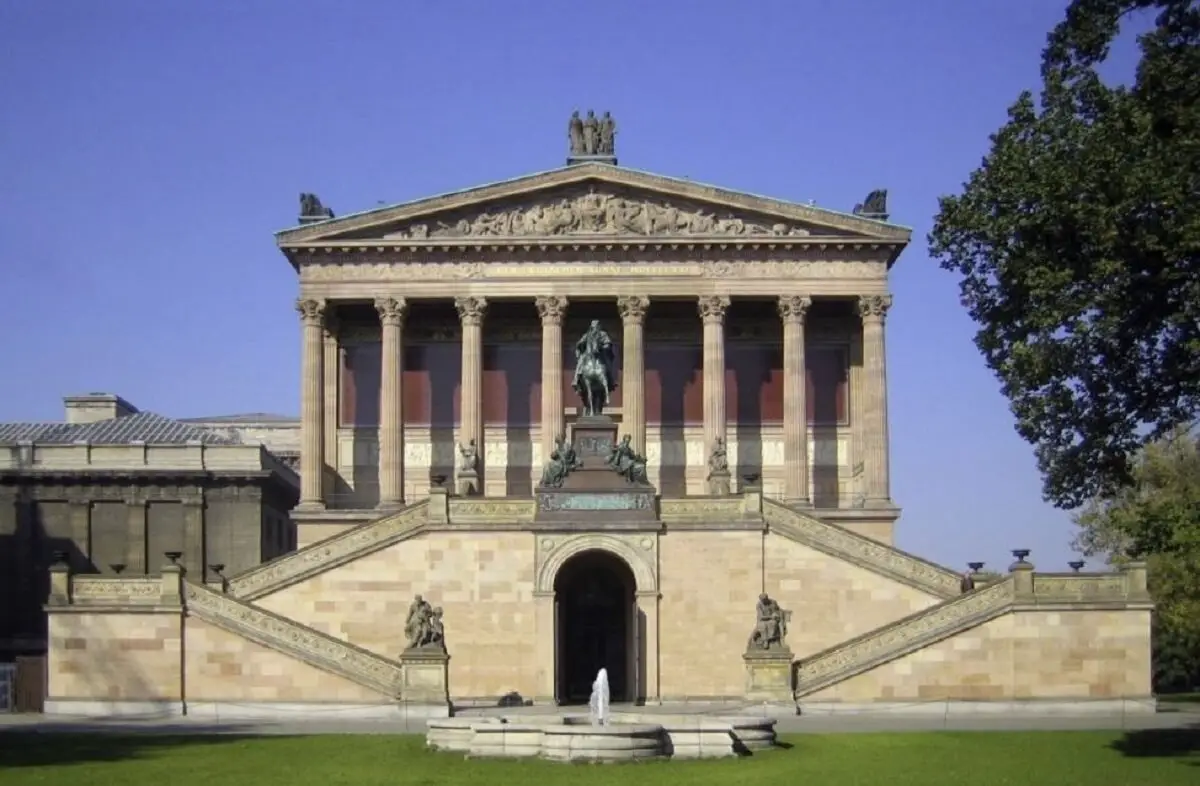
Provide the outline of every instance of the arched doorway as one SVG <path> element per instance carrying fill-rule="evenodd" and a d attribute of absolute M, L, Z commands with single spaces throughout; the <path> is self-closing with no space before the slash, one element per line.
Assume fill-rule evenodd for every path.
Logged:
<path fill-rule="evenodd" d="M 612 701 L 632 701 L 635 695 L 636 645 L 635 578 L 628 565 L 618 556 L 603 550 L 588 550 L 572 556 L 560 568 L 555 578 L 556 626 L 556 658 L 555 691 L 559 704 L 586 703 L 590 696 L 592 684 L 599 669 L 607 668 Z"/>

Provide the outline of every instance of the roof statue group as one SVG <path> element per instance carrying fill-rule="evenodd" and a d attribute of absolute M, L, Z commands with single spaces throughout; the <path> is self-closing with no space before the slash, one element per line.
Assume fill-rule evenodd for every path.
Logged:
<path fill-rule="evenodd" d="M 569 152 L 572 157 L 599 156 L 611 157 L 615 155 L 615 146 L 616 124 L 610 113 L 606 111 L 601 118 L 597 118 L 592 110 L 589 110 L 585 118 L 581 118 L 578 110 L 573 113 L 568 125 Z"/>

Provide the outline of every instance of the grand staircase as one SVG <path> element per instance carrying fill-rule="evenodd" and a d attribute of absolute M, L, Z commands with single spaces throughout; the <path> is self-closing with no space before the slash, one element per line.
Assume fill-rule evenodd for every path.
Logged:
<path fill-rule="evenodd" d="M 231 578 L 228 583 L 228 594 L 246 601 L 256 600 L 321 573 L 379 551 L 423 532 L 429 519 L 429 500 L 423 500 L 370 523 L 355 527 L 264 564 Z"/>
<path fill-rule="evenodd" d="M 186 607 L 190 615 L 221 629 L 378 692 L 388 699 L 399 699 L 402 673 L 400 664 L 371 652 L 235 598 L 187 581 L 184 590 Z"/>
<path fill-rule="evenodd" d="M 923 591 L 936 598 L 953 598 L 959 594 L 961 577 L 954 572 L 932 562 L 858 534 L 843 527 L 825 522 L 776 500 L 763 497 L 763 516 L 770 531 L 813 549 L 862 568 Z"/>
<path fill-rule="evenodd" d="M 1014 586 L 1012 577 L 943 602 L 844 642 L 798 662 L 795 692 L 796 699 L 809 695 L 996 618 L 1012 608 L 1014 601 Z"/>

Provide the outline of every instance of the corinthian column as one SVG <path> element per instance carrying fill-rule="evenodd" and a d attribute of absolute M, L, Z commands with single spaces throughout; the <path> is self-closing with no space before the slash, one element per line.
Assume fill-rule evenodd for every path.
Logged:
<path fill-rule="evenodd" d="M 302 379 L 301 406 L 301 488 L 299 508 L 312 510 L 323 508 L 322 484 L 324 464 L 323 447 L 324 388 L 323 377 L 323 326 L 326 304 L 324 300 L 310 299 L 299 299 L 295 305 L 302 322 L 303 346 L 301 373 Z"/>
<path fill-rule="evenodd" d="M 403 298 L 384 297 L 375 299 L 375 307 L 380 317 L 382 340 L 379 430 L 378 435 L 379 456 L 378 460 L 379 492 L 378 508 L 393 509 L 402 506 L 404 495 L 404 429 L 403 406 L 403 352 L 402 327 L 407 305 Z"/>
<path fill-rule="evenodd" d="M 885 338 L 885 317 L 892 303 L 891 295 L 860 296 L 857 306 L 862 323 L 863 400 L 861 410 L 863 418 L 862 435 L 865 503 L 866 507 L 891 507 L 890 487 Z"/>
<path fill-rule="evenodd" d="M 562 326 L 568 303 L 567 298 L 559 296 L 539 296 L 534 300 L 542 322 L 541 416 L 540 442 L 543 463 L 548 459 L 555 445 L 555 440 L 565 434 L 563 392 L 563 341 Z"/>
<path fill-rule="evenodd" d="M 617 299 L 623 323 L 622 370 L 622 421 L 624 433 L 631 437 L 632 446 L 639 455 L 644 457 L 646 449 L 644 330 L 645 316 L 649 306 L 649 299 L 644 296 L 622 296 Z"/>
<path fill-rule="evenodd" d="M 719 446 L 724 448 L 726 439 L 724 318 L 731 301 L 728 296 L 703 296 L 699 298 L 699 312 L 703 322 L 703 377 L 704 417 L 703 430 L 706 456 L 711 458 Z M 730 492 L 728 467 L 722 473 L 719 468 L 710 466 L 708 493 L 713 494 L 726 494 Z"/>
<path fill-rule="evenodd" d="M 812 302 L 811 298 L 804 296 L 785 296 L 779 298 L 778 309 L 783 322 L 783 370 L 784 374 L 783 415 L 785 479 L 785 499 L 794 504 L 809 505 L 808 431 L 806 394 L 805 319 Z"/>
<path fill-rule="evenodd" d="M 483 297 L 457 297 L 454 302 L 461 321 L 462 334 L 460 424 L 459 443 L 459 457 L 457 461 L 457 491 L 463 495 L 482 495 L 484 462 L 482 423 L 482 325 L 487 305 Z"/>

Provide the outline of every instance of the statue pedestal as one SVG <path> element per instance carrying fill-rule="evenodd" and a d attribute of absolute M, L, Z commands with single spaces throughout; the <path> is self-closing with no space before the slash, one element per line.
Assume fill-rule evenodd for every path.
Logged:
<path fill-rule="evenodd" d="M 451 708 L 448 693 L 448 653 L 441 647 L 430 646 L 406 649 L 400 656 L 402 678 L 399 701 L 405 712 L 426 717 L 449 717 Z"/>
<path fill-rule="evenodd" d="M 457 496 L 479 496 L 481 493 L 479 482 L 478 473 L 476 470 L 459 470 L 456 477 L 455 486 Z"/>
<path fill-rule="evenodd" d="M 794 701 L 792 684 L 793 654 L 788 648 L 774 650 L 749 650 L 743 655 L 746 671 L 746 701 L 764 702 L 790 704 Z"/>
<path fill-rule="evenodd" d="M 731 494 L 731 473 L 727 470 L 709 472 L 707 483 L 708 494 L 712 496 L 727 496 Z"/>
<path fill-rule="evenodd" d="M 600 469 L 608 471 L 607 461 L 617 440 L 618 424 L 606 415 L 597 416 L 580 416 L 571 427 L 570 438 L 583 465 L 577 472 Z"/>
<path fill-rule="evenodd" d="M 657 522 L 657 494 L 654 486 L 631 483 L 607 464 L 617 441 L 618 424 L 607 415 L 581 417 L 572 425 L 570 437 L 581 465 L 569 473 L 560 487 L 540 487 L 536 490 L 537 506 L 536 521 L 578 523 L 581 516 L 611 524 L 631 522 Z"/>

